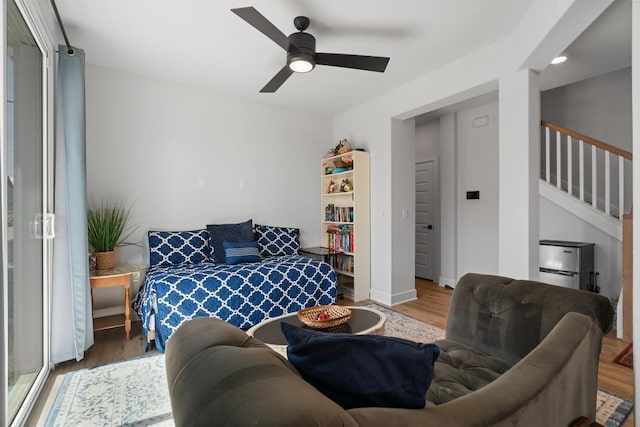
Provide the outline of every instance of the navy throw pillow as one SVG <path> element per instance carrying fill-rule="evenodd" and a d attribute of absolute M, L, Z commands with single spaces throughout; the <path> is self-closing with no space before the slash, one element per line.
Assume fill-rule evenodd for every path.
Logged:
<path fill-rule="evenodd" d="M 226 263 L 231 265 L 236 264 L 261 261 L 260 259 L 257 241 L 236 243 L 224 241 L 223 245 L 225 252 L 225 259 Z"/>
<path fill-rule="evenodd" d="M 232 242 L 248 242 L 254 240 L 253 231 L 253 224 L 251 219 L 244 222 L 232 224 L 211 224 L 206 226 L 210 236 L 211 258 L 218 264 L 225 264 L 225 251 L 223 245 L 223 241 Z"/>
<path fill-rule="evenodd" d="M 335 334 L 316 331 L 281 322 L 281 329 L 288 343 L 287 354 L 289 360 L 305 380 L 331 399 L 346 409 L 361 407 L 386 407 L 416 409 L 425 408 L 425 397 L 433 376 L 434 366 L 440 351 L 436 344 L 424 344 L 398 338 L 374 335 Z"/>

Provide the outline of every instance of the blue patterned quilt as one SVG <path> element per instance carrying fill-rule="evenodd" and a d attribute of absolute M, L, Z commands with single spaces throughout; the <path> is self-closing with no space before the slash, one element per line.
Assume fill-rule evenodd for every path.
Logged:
<path fill-rule="evenodd" d="M 155 328 L 155 343 L 158 351 L 163 352 L 166 341 L 183 322 L 198 317 L 216 317 L 245 330 L 268 318 L 297 311 L 303 308 L 317 305 L 334 304 L 336 296 L 336 277 L 330 265 L 320 261 L 296 255 L 268 258 L 258 263 L 249 263 L 234 265 L 222 265 L 210 263 L 190 264 L 175 266 L 153 267 L 148 271 L 145 282 L 131 304 L 141 318 L 145 337 L 151 328 Z"/>

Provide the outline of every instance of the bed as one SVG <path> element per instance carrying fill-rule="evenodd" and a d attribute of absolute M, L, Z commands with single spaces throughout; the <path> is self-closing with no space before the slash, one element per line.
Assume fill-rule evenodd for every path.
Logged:
<path fill-rule="evenodd" d="M 325 262 L 297 255 L 295 244 L 284 251 L 282 242 L 269 246 L 273 241 L 273 234 L 266 241 L 263 233 L 259 233 L 261 225 L 251 229 L 251 242 L 230 243 L 225 239 L 247 240 L 249 236 L 224 236 L 212 229 L 181 232 L 149 232 L 149 240 L 151 264 L 144 282 L 131 305 L 141 318 L 143 331 L 148 342 L 153 337 L 157 351 L 163 352 L 166 342 L 177 328 L 186 321 L 198 317 L 216 317 L 242 329 L 247 329 L 267 318 L 297 311 L 303 308 L 317 305 L 334 304 L 336 296 L 336 276 L 331 266 Z M 214 254 L 221 251 L 213 242 L 210 232 L 225 238 L 224 243 L 235 247 L 230 249 L 223 247 L 230 262 L 236 259 L 229 254 L 239 254 L 240 262 L 226 263 L 216 263 Z"/>

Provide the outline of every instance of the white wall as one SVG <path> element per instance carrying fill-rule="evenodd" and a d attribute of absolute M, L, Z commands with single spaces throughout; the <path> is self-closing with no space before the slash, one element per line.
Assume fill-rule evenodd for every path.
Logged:
<path fill-rule="evenodd" d="M 541 118 L 631 152 L 632 139 L 631 80 L 631 68 L 626 68 L 596 77 L 542 92 L 541 97 Z"/>
<path fill-rule="evenodd" d="M 458 224 L 457 247 L 458 266 L 456 279 L 469 272 L 498 274 L 498 102 L 485 105 L 457 112 L 457 132 L 458 152 L 457 169 L 458 173 L 457 184 L 457 216 Z M 480 191 L 480 200 L 466 200 L 466 191 Z M 487 126 L 473 127 L 474 119 L 487 117 Z"/>
<path fill-rule="evenodd" d="M 320 237 L 319 161 L 334 144 L 329 119 L 263 105 L 186 86 L 182 86 L 88 64 L 86 73 L 87 123 L 87 171 L 89 196 L 124 198 L 134 203 L 131 221 L 139 226 L 131 240 L 139 243 L 148 229 L 184 230 L 204 228 L 206 224 L 242 221 L 252 217 L 255 223 L 300 227 L 302 245 L 318 245 Z M 139 263 L 143 261 L 142 248 L 130 246 L 116 249 L 118 263 Z M 118 298 L 115 294 L 96 299 L 96 306 L 100 308 L 118 305 Z M 241 181 L 246 182 L 246 190 L 239 189 Z"/>
<path fill-rule="evenodd" d="M 640 40 L 640 4 L 637 2 L 632 2 L 632 79 L 635 83 L 632 87 L 633 125 L 633 142 L 632 146 L 634 152 L 640 153 Z M 633 270 L 640 273 L 640 215 L 636 214 L 633 219 Z M 640 343 L 640 292 L 633 292 L 633 342 Z M 640 162 L 635 161 L 633 167 L 633 200 L 640 200 Z M 633 289 L 640 289 L 640 274 L 633 274 Z M 640 369 L 634 369 L 633 376 L 635 385 L 640 384 Z M 633 352 L 633 359 L 634 366 L 640 366 L 640 352 Z M 640 406 L 640 393 L 634 392 L 634 405 L 636 409 Z"/>
<path fill-rule="evenodd" d="M 438 118 L 430 121 L 422 123 L 416 125 L 415 130 L 415 162 L 417 163 L 436 158 L 439 156 L 440 126 L 440 122 Z"/>
<path fill-rule="evenodd" d="M 440 155 L 439 159 L 440 221 L 440 276 L 437 282 L 442 286 L 454 287 L 457 281 L 457 255 L 458 223 L 456 214 L 458 205 L 456 193 L 457 185 L 457 139 L 456 135 L 457 123 L 457 115 L 449 112 L 440 118 L 440 132 L 441 136 L 439 150 Z"/>

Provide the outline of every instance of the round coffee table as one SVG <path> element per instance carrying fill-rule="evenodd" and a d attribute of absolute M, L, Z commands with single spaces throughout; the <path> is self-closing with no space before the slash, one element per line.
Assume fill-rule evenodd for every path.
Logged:
<path fill-rule="evenodd" d="M 349 306 L 352 313 L 351 318 L 344 324 L 329 328 L 323 329 L 318 329 L 310 328 L 302 323 L 298 318 L 296 313 L 290 313 L 265 320 L 248 330 L 247 334 L 261 341 L 285 357 L 286 357 L 287 342 L 281 331 L 280 323 L 283 322 L 313 330 L 331 333 L 348 333 L 360 335 L 367 334 L 374 335 L 382 335 L 384 332 L 384 325 L 386 321 L 385 314 L 377 310 L 365 307 L 361 307 Z"/>

